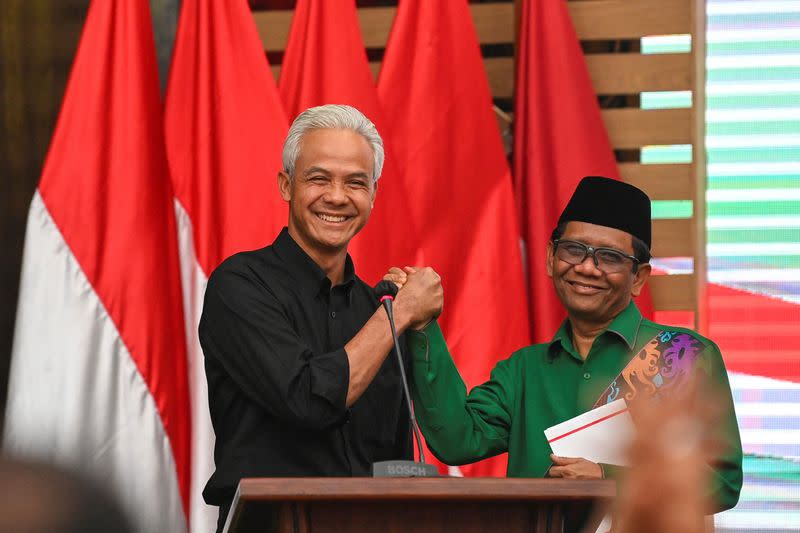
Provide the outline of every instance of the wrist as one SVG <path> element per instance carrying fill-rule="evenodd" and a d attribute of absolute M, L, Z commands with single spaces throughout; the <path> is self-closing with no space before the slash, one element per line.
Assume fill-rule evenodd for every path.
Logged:
<path fill-rule="evenodd" d="M 431 318 L 427 320 L 427 321 L 419 323 L 413 324 L 409 324 L 408 329 L 412 331 L 421 332 L 425 330 L 435 319 L 436 318 Z"/>
<path fill-rule="evenodd" d="M 410 327 L 411 321 L 411 317 L 402 302 L 395 299 L 392 306 L 393 310 L 393 315 L 396 331 L 397 329 L 398 334 L 401 333 Z"/>

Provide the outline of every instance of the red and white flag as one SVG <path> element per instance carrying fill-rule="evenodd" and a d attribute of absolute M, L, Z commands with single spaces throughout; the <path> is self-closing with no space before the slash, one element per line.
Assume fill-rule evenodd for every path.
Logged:
<path fill-rule="evenodd" d="M 492 107 L 492 99 L 475 30 L 467 1 L 404 0 L 400 3 L 388 44 L 377 88 L 394 136 L 395 150 L 414 194 L 410 202 L 410 217 L 420 229 L 420 240 L 427 263 L 441 275 L 445 291 L 445 308 L 439 321 L 456 363 L 469 388 L 485 381 L 496 362 L 509 356 L 515 350 L 529 343 L 528 313 L 511 177 Z M 494 459 L 461 468 L 466 475 L 505 475 L 505 460 Z"/>
<path fill-rule="evenodd" d="M 616 161 L 603 121 L 582 51 L 565 2 L 561 0 L 525 0 L 523 4 L 520 28 L 515 89 L 514 152 L 514 179 L 522 236 L 526 244 L 528 283 L 532 313 L 531 334 L 534 342 L 545 342 L 550 340 L 566 316 L 563 306 L 558 299 L 546 271 L 546 246 L 560 214 L 583 175 L 598 175 L 619 179 Z M 647 317 L 653 314 L 649 292 L 646 288 L 636 302 Z"/>
<path fill-rule="evenodd" d="M 288 127 L 274 81 L 246 0 L 183 0 L 166 99 L 165 128 L 168 158 L 175 191 L 175 210 L 178 224 L 185 307 L 192 404 L 193 450 L 191 521 L 193 531 L 213 531 L 218 508 L 205 505 L 201 492 L 213 471 L 214 434 L 209 415 L 206 377 L 197 332 L 208 275 L 227 257 L 239 251 L 257 249 L 271 243 L 287 221 L 288 211 L 278 191 L 277 174 L 281 167 L 281 149 Z"/>
<path fill-rule="evenodd" d="M 148 3 L 137 0 L 95 0 L 91 4 L 40 183 L 29 211 L 11 367 L 4 444 L 7 452 L 52 462 L 90 474 L 110 488 L 128 510 L 139 531 L 186 531 L 190 480 L 190 425 L 185 342 L 173 202 L 164 150 L 161 109 L 155 49 Z"/>
<path fill-rule="evenodd" d="M 408 189 L 399 172 L 392 132 L 381 108 L 362 39 L 354 0 L 298 0 L 282 66 L 280 81 L 280 93 L 289 116 L 293 117 L 309 107 L 327 104 L 345 104 L 357 108 L 373 122 L 384 140 L 386 157 L 382 176 L 379 180 L 375 203 L 369 222 L 353 240 L 349 248 L 359 277 L 371 285 L 380 280 L 390 266 L 403 266 L 423 263 L 414 222 L 408 216 Z"/>

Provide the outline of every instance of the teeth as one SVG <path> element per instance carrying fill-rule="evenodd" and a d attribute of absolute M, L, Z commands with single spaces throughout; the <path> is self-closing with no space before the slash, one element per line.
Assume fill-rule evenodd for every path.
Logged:
<path fill-rule="evenodd" d="M 343 216 L 335 216 L 323 214 L 317 214 L 318 217 L 325 221 L 330 222 L 341 222 L 345 221 L 347 217 Z"/>
<path fill-rule="evenodd" d="M 591 285 L 584 284 L 579 282 L 571 282 L 575 285 L 582 287 L 594 289 L 600 289 L 600 287 L 596 287 Z"/>

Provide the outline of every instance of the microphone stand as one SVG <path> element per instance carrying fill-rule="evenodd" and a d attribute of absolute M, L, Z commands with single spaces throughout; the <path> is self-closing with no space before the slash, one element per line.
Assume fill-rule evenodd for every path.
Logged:
<path fill-rule="evenodd" d="M 438 469 L 433 465 L 426 463 L 421 438 L 410 397 L 407 378 L 393 316 L 392 303 L 398 288 L 392 283 L 387 281 L 381 281 L 376 288 L 379 295 L 379 299 L 387 313 L 392 334 L 396 356 L 400 371 L 404 395 L 410 422 L 417 445 L 420 461 L 398 460 L 390 460 L 373 463 L 373 477 L 439 477 Z"/>

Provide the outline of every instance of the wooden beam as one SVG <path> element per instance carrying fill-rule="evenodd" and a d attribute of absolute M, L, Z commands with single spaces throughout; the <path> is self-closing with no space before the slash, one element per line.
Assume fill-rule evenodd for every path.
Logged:
<path fill-rule="evenodd" d="M 513 58 L 508 58 L 489 58 L 484 60 L 484 64 L 493 97 L 498 98 L 512 98 L 514 88 L 513 65 Z M 381 66 L 381 62 L 373 61 L 369 65 L 374 80 L 377 80 Z M 271 69 L 276 81 L 279 80 L 281 65 L 271 65 Z"/>
<path fill-rule="evenodd" d="M 483 4 L 471 4 L 470 7 L 479 41 L 483 44 L 514 43 L 514 4 L 510 2 Z M 253 12 L 254 19 L 265 50 L 270 51 L 279 51 L 285 48 L 291 24 L 293 10 L 271 10 Z M 381 48 L 385 47 L 397 9 L 396 7 L 368 7 L 358 9 L 359 23 L 366 48 Z"/>
<path fill-rule="evenodd" d="M 690 109 L 645 110 L 634 108 L 602 110 L 603 119 L 613 147 L 617 149 L 633 149 L 648 145 L 690 144 L 692 140 L 692 117 Z"/>
<path fill-rule="evenodd" d="M 689 69 L 691 65 L 691 56 L 687 54 L 654 55 L 650 56 L 635 54 L 600 54 L 586 56 L 587 63 L 597 94 L 631 94 L 647 91 L 686 90 L 691 88 Z M 512 57 L 492 57 L 483 59 L 492 94 L 495 98 L 512 98 L 514 89 L 514 62 Z M 375 80 L 380 69 L 380 62 L 370 62 Z M 279 67 L 273 67 L 274 72 L 279 72 Z M 642 70 L 635 70 L 641 64 Z"/>
<path fill-rule="evenodd" d="M 694 211 L 693 242 L 695 249 L 695 260 L 694 267 L 697 274 L 695 281 L 697 300 L 697 309 L 695 327 L 701 334 L 708 334 L 709 324 L 707 285 L 706 226 L 705 222 L 707 210 L 705 191 L 707 187 L 705 134 L 706 130 L 705 114 L 706 110 L 705 85 L 706 79 L 706 0 L 690 0 L 693 11 L 692 22 L 692 54 L 693 60 L 692 79 L 694 86 L 694 95 L 692 111 L 692 137 L 694 168 L 693 183 L 696 191 Z"/>
<path fill-rule="evenodd" d="M 689 90 L 693 88 L 691 75 L 692 61 L 692 54 L 655 54 L 617 53 L 615 54 L 590 54 L 585 56 L 587 65 L 595 91 L 599 94 L 634 94 L 646 91 L 670 91 Z"/>
<path fill-rule="evenodd" d="M 515 28 L 514 24 L 515 16 L 515 9 L 513 1 L 498 3 L 470 4 L 470 8 L 480 44 L 487 44 L 511 43 L 515 42 Z"/>
<path fill-rule="evenodd" d="M 650 288 L 655 310 L 665 311 L 696 310 L 696 298 L 694 274 L 680 274 L 678 275 L 663 275 L 651 276 L 648 282 Z"/>
<path fill-rule="evenodd" d="M 253 12 L 254 21 L 262 43 L 263 47 L 266 51 L 283 51 L 287 42 L 293 14 L 293 10 L 272 10 L 270 11 L 261 11 Z"/>
<path fill-rule="evenodd" d="M 496 57 L 483 59 L 491 91 L 493 97 L 498 98 L 512 98 L 514 91 L 514 84 L 515 80 L 514 71 L 514 59 L 511 57 Z"/>
<path fill-rule="evenodd" d="M 645 191 L 652 200 L 675 200 L 694 199 L 695 191 L 692 175 L 693 169 L 692 164 L 645 164 L 624 162 L 617 164 L 623 180 Z"/>
<path fill-rule="evenodd" d="M 650 35 L 687 34 L 692 32 L 691 3 L 686 0 L 575 0 L 567 2 L 578 37 L 582 40 L 602 40 L 633 39 Z"/>
<path fill-rule="evenodd" d="M 694 250 L 692 235 L 692 219 L 688 218 L 686 219 L 662 219 L 654 220 L 652 226 L 652 255 L 659 258 L 672 257 L 694 257 Z"/>
<path fill-rule="evenodd" d="M 691 75 L 692 59 L 691 54 L 659 54 L 647 55 L 627 54 L 590 54 L 585 56 L 587 65 L 596 94 L 636 94 L 647 91 L 668 91 L 689 90 L 693 88 Z M 514 63 L 512 57 L 495 57 L 484 60 L 493 95 L 500 98 L 509 98 L 513 97 L 514 81 Z"/>
<path fill-rule="evenodd" d="M 691 33 L 691 6 L 686 0 L 573 0 L 568 5 L 578 37 L 583 40 L 600 40 L 633 39 L 649 35 Z M 507 2 L 470 5 L 479 40 L 482 44 L 514 42 L 514 2 Z M 254 11 L 253 16 L 265 49 L 269 51 L 283 50 L 287 41 L 293 10 Z M 359 19 L 365 45 L 369 48 L 381 48 L 385 46 L 396 11 L 395 7 L 359 8 Z"/>

